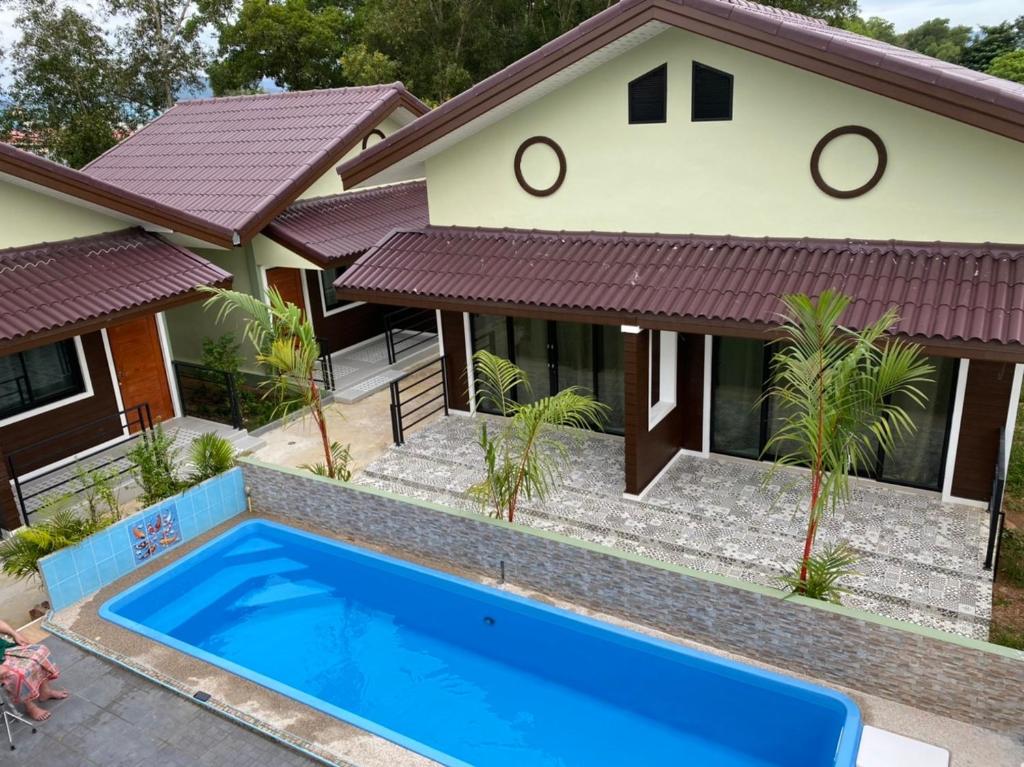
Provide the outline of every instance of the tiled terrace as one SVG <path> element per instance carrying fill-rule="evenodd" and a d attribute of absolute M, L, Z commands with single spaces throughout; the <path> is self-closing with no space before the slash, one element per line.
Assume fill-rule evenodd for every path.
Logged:
<path fill-rule="evenodd" d="M 39 725 L 37 734 L 31 734 L 25 725 L 15 724 L 12 729 L 16 750 L 9 753 L 6 742 L 0 743 L 3 766 L 30 765 L 37 767 L 141 767 L 147 764 L 162 767 L 251 767 L 255 765 L 297 767 L 319 763 L 246 728 L 210 712 L 203 707 L 140 676 L 90 654 L 53 635 L 45 641 L 61 671 L 60 685 L 72 691 L 69 699 L 42 704 L 52 712 L 51 720 Z"/>
<path fill-rule="evenodd" d="M 642 500 L 624 499 L 622 438 L 586 433 L 583 446 L 572 450 L 573 466 L 561 487 L 544 504 L 525 503 L 517 523 L 550 530 L 665 561 L 772 586 L 799 556 L 805 521 L 800 471 L 792 470 L 780 473 L 764 487 L 765 464 L 719 456 L 707 458 L 680 456 Z M 991 575 L 982 569 L 988 517 L 978 508 L 940 503 L 938 495 L 864 481 L 856 483 L 850 505 L 825 521 L 818 544 L 847 539 L 859 553 L 858 575 L 850 578 L 843 604 L 976 638 L 987 639 L 991 605 Z M 452 415 L 409 435 L 404 446 L 396 447 L 366 468 L 356 481 L 414 497 L 468 509 L 476 508 L 463 491 L 481 477 L 482 464 L 475 419 Z"/>
<path fill-rule="evenodd" d="M 435 334 L 399 330 L 396 334 L 396 339 L 407 339 L 407 344 L 422 340 L 421 345 L 411 346 L 400 356 L 394 365 L 388 363 L 387 345 L 383 335 L 363 343 L 332 353 L 331 360 L 334 377 L 334 399 L 344 403 L 353 403 L 383 389 L 406 371 L 438 355 L 439 349 Z"/>

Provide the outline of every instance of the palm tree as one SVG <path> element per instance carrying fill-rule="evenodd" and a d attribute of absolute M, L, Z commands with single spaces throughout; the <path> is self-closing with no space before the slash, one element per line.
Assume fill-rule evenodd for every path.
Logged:
<path fill-rule="evenodd" d="M 918 386 L 928 381 L 933 370 L 918 345 L 883 336 L 899 319 L 892 309 L 862 331 L 854 331 L 838 324 L 851 299 L 827 289 L 816 300 L 804 295 L 785 295 L 782 334 L 772 358 L 771 386 L 767 394 L 785 417 L 765 448 L 765 454 L 776 453 L 775 466 L 800 466 L 810 468 L 809 502 L 805 541 L 794 591 L 805 594 L 815 538 L 824 513 L 849 500 L 850 477 L 875 464 L 879 450 L 886 454 L 916 428 L 912 418 L 898 402 L 905 399 L 923 408 L 927 399 Z"/>
<path fill-rule="evenodd" d="M 306 408 L 319 431 L 325 462 L 303 467 L 317 474 L 347 481 L 351 478 L 349 447 L 330 440 L 321 390 L 316 378 L 317 366 L 321 352 L 313 326 L 299 307 L 284 300 L 274 287 L 268 290 L 268 304 L 249 294 L 219 288 L 205 287 L 200 289 L 210 294 L 203 308 L 219 306 L 217 321 L 221 322 L 237 309 L 246 315 L 245 336 L 255 349 L 257 361 L 269 371 L 272 377 L 263 396 L 274 396 L 279 401 L 275 413 L 284 414 L 298 408 Z"/>
<path fill-rule="evenodd" d="M 600 428 L 606 420 L 609 408 L 578 387 L 571 387 L 524 405 L 514 400 L 516 390 L 528 396 L 530 388 L 527 374 L 514 364 L 483 349 L 473 355 L 478 405 L 489 406 L 508 419 L 498 437 L 491 437 L 485 421 L 481 425 L 479 442 L 485 454 L 486 477 L 467 491 L 483 506 L 491 508 L 496 517 L 513 522 L 521 495 L 542 500 L 551 492 L 568 460 L 568 448 L 558 435 L 569 429 Z"/>

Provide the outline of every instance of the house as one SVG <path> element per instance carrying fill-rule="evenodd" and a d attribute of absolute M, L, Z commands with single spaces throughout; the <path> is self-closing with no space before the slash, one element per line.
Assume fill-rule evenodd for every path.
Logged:
<path fill-rule="evenodd" d="M 0 232 L 0 528 L 15 529 L 24 522 L 11 480 L 51 470 L 82 452 L 97 449 L 180 414 L 167 344 L 165 313 L 200 299 L 199 286 L 230 286 L 231 275 L 171 238 L 210 238 L 223 235 L 219 227 L 26 152 L 0 144 L 0 207 L 4 214 Z"/>
<path fill-rule="evenodd" d="M 623 435 L 626 494 L 641 496 L 681 451 L 759 458 L 779 419 L 772 402 L 761 398 L 768 384 L 769 346 L 783 294 L 836 288 L 854 299 L 844 322 L 859 328 L 894 306 L 901 316 L 893 334 L 922 344 L 936 368 L 925 409 L 911 408 L 918 433 L 868 472 L 875 480 L 941 492 L 944 499 L 984 504 L 990 495 L 1004 436 L 1011 434 L 1019 400 L 1024 343 L 1024 87 L 828 26 L 821 21 L 743 0 L 623 0 L 344 163 L 339 169 L 346 190 L 424 176 L 430 224 L 396 231 L 360 257 L 335 283 L 339 299 L 439 310 L 452 407 L 472 411 L 474 381 L 469 357 L 480 348 L 508 357 L 529 373 L 537 396 L 571 385 L 584 385 L 612 409 L 608 430 Z"/>
<path fill-rule="evenodd" d="M 429 110 L 399 83 L 385 85 L 217 98 L 181 102 L 85 167 L 83 173 L 199 219 L 221 234 L 198 241 L 185 236 L 175 239 L 233 275 L 235 289 L 264 299 L 270 285 L 307 312 L 330 353 L 383 333 L 382 307 L 338 302 L 330 285 L 350 261 L 396 226 L 425 224 L 425 197 L 422 184 L 410 188 L 402 184 L 350 199 L 346 196 L 334 167 L 402 128 Z M 241 318 L 231 316 L 223 326 L 199 305 L 188 305 L 167 313 L 169 341 L 175 361 L 200 362 L 202 341 L 232 331 L 238 341 L 242 338 Z M 348 221 L 347 232 L 319 232 L 318 222 L 328 212 L 333 222 Z M 374 216 L 384 211 L 386 221 L 374 222 Z"/>

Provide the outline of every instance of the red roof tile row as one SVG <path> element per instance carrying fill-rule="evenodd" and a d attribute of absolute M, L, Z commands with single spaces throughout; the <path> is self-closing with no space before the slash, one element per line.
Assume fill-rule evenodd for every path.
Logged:
<path fill-rule="evenodd" d="M 187 250 L 139 228 L 87 237 L 0 250 L 0 346 L 31 334 L 44 333 L 125 311 L 185 296 L 201 285 L 228 285 L 231 281 L 230 274 Z"/>
<path fill-rule="evenodd" d="M 400 105 L 419 114 L 428 109 L 408 93 L 400 83 L 381 85 L 198 100 L 181 102 L 82 169 L 86 174 L 239 232 L 251 228 L 283 198 L 286 206 L 319 174 L 330 172 L 343 153 L 360 142 L 371 129 Z"/>
<path fill-rule="evenodd" d="M 403 183 L 300 201 L 290 206 L 264 229 L 264 234 L 317 264 L 324 267 L 341 263 L 356 257 L 381 240 L 394 229 L 426 227 L 428 220 L 426 185 L 423 180 Z"/>
<path fill-rule="evenodd" d="M 1024 246 L 969 244 L 722 238 L 698 236 L 657 236 L 429 227 L 422 230 L 396 232 L 361 257 L 336 283 L 340 294 L 363 299 L 394 297 L 429 299 L 439 305 L 464 303 L 493 304 L 682 319 L 695 322 L 772 324 L 777 323 L 781 296 L 793 293 L 817 294 L 827 288 L 843 292 L 854 300 L 844 319 L 852 327 L 864 327 L 892 306 L 901 314 L 896 332 L 921 339 L 1010 344 L 1024 344 Z"/>

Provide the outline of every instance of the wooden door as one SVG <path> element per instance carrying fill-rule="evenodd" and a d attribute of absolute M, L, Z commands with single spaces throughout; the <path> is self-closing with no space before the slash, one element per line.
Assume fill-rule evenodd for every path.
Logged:
<path fill-rule="evenodd" d="M 301 269 L 279 267 L 266 270 L 268 287 L 275 288 L 284 300 L 294 304 L 305 311 L 305 303 L 302 286 L 303 273 Z"/>
<path fill-rule="evenodd" d="M 107 328 L 107 332 L 119 387 L 125 409 L 148 403 L 153 421 L 165 421 L 175 417 L 155 315 L 148 315 Z"/>

